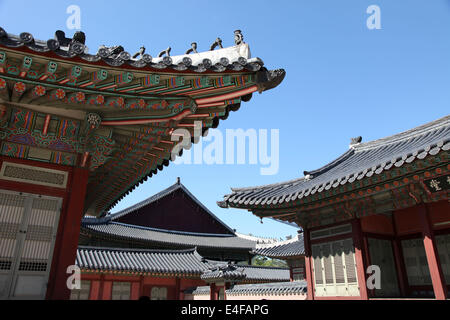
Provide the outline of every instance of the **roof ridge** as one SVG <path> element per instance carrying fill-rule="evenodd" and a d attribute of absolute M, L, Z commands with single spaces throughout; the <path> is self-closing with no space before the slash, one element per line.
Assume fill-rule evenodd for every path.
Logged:
<path fill-rule="evenodd" d="M 300 235 L 296 235 L 296 236 L 290 239 L 285 240 L 277 242 L 269 243 L 256 244 L 256 249 L 265 248 L 271 248 L 280 246 L 293 243 L 298 242 L 300 241 L 299 236 Z"/>
<path fill-rule="evenodd" d="M 144 45 L 137 54 L 132 55 L 124 49 L 122 45 L 107 47 L 101 44 L 96 53 L 88 53 L 89 49 L 86 45 L 86 36 L 84 32 L 80 31 L 75 32 L 72 38 L 67 38 L 65 32 L 58 30 L 55 33 L 55 37 L 46 41 L 34 38 L 32 34 L 24 32 L 19 35 L 9 33 L 0 27 L 0 43 L 8 47 L 18 48 L 25 47 L 40 53 L 53 52 L 59 56 L 67 58 L 72 58 L 77 55 L 83 60 L 87 62 L 94 62 L 103 61 L 112 67 L 116 67 L 126 63 L 135 68 L 142 68 L 148 66 L 158 69 L 170 67 L 175 70 L 183 71 L 191 67 L 197 72 L 207 72 L 209 69 L 223 71 L 230 69 L 236 71 L 240 71 L 241 67 L 236 67 L 235 64 L 244 65 L 245 69 L 256 70 L 260 70 L 264 64 L 260 58 L 256 57 L 252 58 L 249 44 L 242 41 L 243 37 L 240 30 L 236 29 L 234 45 L 223 47 L 221 38 L 217 38 L 213 45 L 209 50 L 197 51 L 197 43 L 193 42 L 190 49 L 183 54 L 170 55 L 171 47 L 169 47 L 153 57 L 145 51 Z M 241 38 L 238 42 L 236 39 L 236 35 Z M 214 49 L 218 45 L 220 49 Z"/>
<path fill-rule="evenodd" d="M 196 253 L 201 257 L 198 253 L 196 249 L 196 247 L 185 249 L 153 249 L 131 248 L 109 247 L 101 247 L 89 246 L 79 245 L 77 249 L 78 250 L 102 251 L 123 251 L 132 252 L 153 253 L 180 253 L 178 254 L 187 253 Z"/>
<path fill-rule="evenodd" d="M 432 131 L 434 129 L 450 125 L 450 115 L 448 115 L 430 122 L 424 124 L 414 128 L 409 129 L 399 133 L 394 134 L 390 136 L 377 139 L 366 142 L 353 145 L 352 148 L 356 151 L 364 151 L 369 149 L 374 148 L 381 144 L 395 143 L 399 141 L 409 139 L 423 134 L 428 131 Z"/>
<path fill-rule="evenodd" d="M 177 179 L 176 183 L 157 193 L 144 200 L 113 214 L 107 216 L 113 221 L 127 215 L 132 212 L 150 204 L 158 200 L 167 196 L 180 189 L 184 191 L 189 197 L 209 215 L 215 220 L 219 223 L 232 234 L 235 235 L 234 231 L 220 219 L 199 200 L 190 192 L 188 188 L 181 183 L 179 179 Z"/>
<path fill-rule="evenodd" d="M 230 188 L 233 193 L 225 196 L 225 200 L 226 200 L 235 193 L 238 192 L 253 191 L 270 187 L 276 187 L 303 181 L 307 181 L 306 176 L 311 175 L 313 179 L 318 175 L 320 175 L 335 167 L 344 161 L 354 153 L 372 149 L 377 147 L 381 144 L 388 144 L 393 143 L 410 138 L 421 135 L 425 132 L 431 131 L 436 128 L 443 127 L 450 125 L 450 115 L 448 115 L 419 126 L 390 136 L 366 142 L 353 145 L 349 149 L 334 160 L 315 170 L 308 171 L 304 171 L 304 176 L 290 180 L 276 183 L 256 186 L 252 187 L 236 188 Z"/>
<path fill-rule="evenodd" d="M 141 201 L 137 203 L 119 211 L 118 212 L 107 215 L 108 216 L 113 220 L 120 218 L 134 211 L 154 202 L 163 197 L 164 197 L 181 188 L 181 183 L 176 182 L 176 183 Z"/>
<path fill-rule="evenodd" d="M 234 266 L 240 267 L 245 269 L 246 268 L 264 269 L 268 269 L 283 270 L 289 270 L 289 267 L 280 267 L 266 266 L 248 265 L 236 265 Z"/>
<path fill-rule="evenodd" d="M 295 178 L 287 181 L 269 184 L 256 186 L 257 187 L 253 187 L 233 188 L 229 188 L 234 192 L 246 191 L 248 190 L 261 189 L 269 187 L 281 186 L 282 185 L 294 183 L 299 182 L 305 180 L 305 177 L 298 177 L 300 178 Z"/>
<path fill-rule="evenodd" d="M 133 228 L 137 229 L 153 231 L 158 232 L 174 234 L 185 235 L 189 236 L 190 235 L 195 236 L 214 237 L 229 238 L 233 237 L 237 237 L 236 235 L 232 234 L 222 234 L 204 233 L 196 232 L 180 231 L 164 229 L 159 228 L 136 225 L 113 221 L 110 221 L 108 224 L 124 226 L 125 227 Z"/>

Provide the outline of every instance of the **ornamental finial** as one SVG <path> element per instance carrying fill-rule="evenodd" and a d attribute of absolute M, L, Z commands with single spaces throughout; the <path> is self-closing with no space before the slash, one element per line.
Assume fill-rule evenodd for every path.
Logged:
<path fill-rule="evenodd" d="M 240 45 L 244 43 L 244 38 L 242 34 L 241 30 L 236 30 L 235 29 L 234 34 L 235 45 Z"/>
<path fill-rule="evenodd" d="M 362 136 L 358 136 L 358 137 L 351 138 L 350 146 L 353 146 L 358 144 L 362 142 Z"/>

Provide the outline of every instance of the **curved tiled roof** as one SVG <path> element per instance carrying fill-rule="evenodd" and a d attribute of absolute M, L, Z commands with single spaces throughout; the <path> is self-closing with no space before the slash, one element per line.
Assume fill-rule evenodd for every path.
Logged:
<path fill-rule="evenodd" d="M 217 270 L 224 271 L 227 275 L 227 279 L 260 282 L 289 281 L 289 269 L 253 266 L 243 266 L 229 265 L 223 262 L 215 262 L 205 259 L 197 253 L 196 248 L 181 250 L 157 250 L 118 248 L 107 248 L 83 246 L 79 246 L 76 257 L 76 265 L 82 269 L 104 271 L 116 271 L 171 274 L 176 273 L 192 274 L 200 276 L 204 280 L 216 278 L 221 278 Z"/>
<path fill-rule="evenodd" d="M 229 289 L 225 290 L 227 295 L 283 295 L 302 294 L 306 294 L 307 290 L 307 285 L 306 281 L 293 281 L 291 282 L 279 282 L 271 283 L 249 284 L 241 284 L 235 285 Z M 210 286 L 198 286 L 200 287 L 189 288 L 184 291 L 185 294 L 201 295 L 205 295 L 210 293 Z"/>
<path fill-rule="evenodd" d="M 181 247 L 194 247 L 213 248 L 236 249 L 245 249 L 250 251 L 255 248 L 255 242 L 250 241 L 233 235 L 225 234 L 224 235 L 180 232 L 125 224 L 111 221 L 104 223 L 92 222 L 96 219 L 83 219 L 82 223 L 82 227 L 90 232 L 96 233 L 111 237 L 116 237 L 126 239 L 132 239 L 136 240 L 147 241 L 164 245 L 175 245 Z"/>
<path fill-rule="evenodd" d="M 231 281 L 240 281 L 246 278 L 246 274 L 244 273 L 244 269 L 233 265 L 224 265 L 222 266 L 216 266 L 209 270 L 204 271 L 202 275 L 201 274 L 201 279 L 205 281 L 212 281 L 220 279 Z"/>
<path fill-rule="evenodd" d="M 447 152 L 450 148 L 450 115 L 399 134 L 365 143 L 358 143 L 351 145 L 349 150 L 332 162 L 314 171 L 304 171 L 306 176 L 285 182 L 255 187 L 241 188 L 232 188 L 232 193 L 224 196 L 224 201 L 218 202 L 219 206 L 224 207 L 230 206 L 244 208 L 255 208 L 273 205 L 281 205 L 333 188 L 381 173 L 394 167 L 400 167 L 417 159 L 422 159 L 429 155 L 435 155 L 441 152 Z"/>
<path fill-rule="evenodd" d="M 300 235 L 290 240 L 276 243 L 268 244 L 257 244 L 255 250 L 254 248 L 253 253 L 264 256 L 276 258 L 280 258 L 291 257 L 305 255 L 303 236 Z"/>
<path fill-rule="evenodd" d="M 0 28 L 0 44 L 5 46 L 14 48 L 25 47 L 35 52 L 44 53 L 50 52 L 62 58 L 71 58 L 78 57 L 86 62 L 95 63 L 102 61 L 108 65 L 115 67 L 126 65 L 136 68 L 170 69 L 178 71 L 188 70 L 201 73 L 204 72 L 223 72 L 227 70 L 236 71 L 246 70 L 254 72 L 260 70 L 264 64 L 262 60 L 258 58 L 251 58 L 249 46 L 245 43 L 241 43 L 235 46 L 202 52 L 172 56 L 169 56 L 168 52 L 163 56 L 155 58 L 148 54 L 139 55 L 139 59 L 133 57 L 120 46 L 108 48 L 101 46 L 96 54 L 91 54 L 87 53 L 87 48 L 84 43 L 84 35 L 77 40 L 67 39 L 62 31 L 57 31 L 66 39 L 60 39 L 55 33 L 55 39 L 51 39 L 44 41 L 35 39 L 30 33 L 24 32 L 19 35 L 8 34 L 3 28 Z M 116 48 L 117 54 L 112 51 Z"/>
<path fill-rule="evenodd" d="M 209 215 L 216 221 L 220 224 L 232 234 L 235 232 L 215 215 L 201 202 L 178 180 L 175 184 L 140 202 L 134 205 L 115 213 L 109 215 L 105 217 L 104 221 L 108 221 L 108 216 L 112 222 L 124 216 L 134 212 L 139 209 L 146 206 L 179 190 L 183 191 L 186 195 L 190 198 Z"/>
<path fill-rule="evenodd" d="M 307 285 L 306 281 L 293 281 L 291 282 L 277 282 L 273 283 L 253 284 L 242 284 L 236 285 L 226 291 L 226 295 L 246 295 L 257 294 L 261 295 L 265 294 L 272 295 L 278 295 L 301 294 L 306 294 L 307 290 Z"/>
<path fill-rule="evenodd" d="M 76 260 L 76 265 L 82 269 L 86 269 L 108 271 L 124 271 L 137 272 L 160 273 L 176 273 L 201 274 L 208 266 L 202 261 L 202 257 L 197 253 L 195 249 L 183 250 L 145 250 L 133 249 L 111 248 L 83 247 L 79 247 L 77 251 Z"/>
<path fill-rule="evenodd" d="M 202 274 L 201 279 L 208 281 L 214 281 L 221 280 L 247 282 L 272 282 L 289 281 L 290 277 L 290 272 L 289 268 L 266 267 L 262 266 L 240 265 L 208 260 L 208 263 L 211 267 Z"/>

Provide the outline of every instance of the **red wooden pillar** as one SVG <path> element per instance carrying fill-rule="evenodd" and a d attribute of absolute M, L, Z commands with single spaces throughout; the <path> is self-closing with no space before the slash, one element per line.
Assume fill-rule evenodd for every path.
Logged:
<path fill-rule="evenodd" d="M 307 284 L 307 299 L 310 300 L 314 300 L 314 287 L 313 283 L 312 266 L 313 261 L 312 258 L 311 250 L 310 235 L 310 231 L 304 228 L 303 233 L 304 237 L 305 259 L 305 273 Z"/>
<path fill-rule="evenodd" d="M 175 289 L 176 293 L 175 300 L 180 300 L 181 288 L 180 282 L 180 278 L 178 277 L 176 277 L 175 282 L 176 280 Z"/>
<path fill-rule="evenodd" d="M 355 251 L 355 256 L 357 273 L 358 283 L 359 283 L 360 297 L 363 300 L 368 300 L 368 294 L 366 282 L 366 271 L 365 273 L 366 268 L 364 264 L 364 247 L 361 227 L 359 218 L 352 220 L 352 232 Z"/>
<path fill-rule="evenodd" d="M 366 267 L 370 265 L 371 265 L 370 251 L 369 250 L 368 238 L 367 236 L 363 236 L 362 238 L 363 250 L 363 263 Z M 367 289 L 368 295 L 368 297 L 374 297 L 376 296 L 375 291 L 375 289 Z M 367 288 L 367 283 L 366 286 Z"/>
<path fill-rule="evenodd" d="M 131 282 L 131 287 L 130 300 L 138 300 L 140 296 L 140 282 L 138 281 L 134 282 Z"/>
<path fill-rule="evenodd" d="M 86 192 L 89 170 L 80 168 L 74 168 L 67 199 L 65 209 L 61 214 L 53 256 L 52 264 L 47 291 L 47 299 L 69 299 L 70 295 L 70 291 L 67 287 L 66 280 L 71 275 L 66 273 L 68 266 L 75 264 L 76 252 L 78 246 L 78 242 Z"/>
<path fill-rule="evenodd" d="M 103 281 L 102 293 L 101 300 L 111 300 L 112 294 L 112 281 Z"/>
<path fill-rule="evenodd" d="M 141 275 L 140 278 L 139 285 L 140 297 L 143 296 L 145 296 L 144 289 L 144 275 Z"/>
<path fill-rule="evenodd" d="M 419 205 L 419 216 L 421 221 L 423 238 L 426 255 L 431 278 L 434 292 L 436 299 L 441 300 L 445 300 L 447 297 L 447 291 L 445 279 L 442 270 L 438 253 L 435 240 L 431 222 L 430 221 L 426 204 Z"/>
<path fill-rule="evenodd" d="M 397 231 L 397 227 L 395 221 L 395 211 L 392 217 L 392 222 L 394 230 L 395 238 L 393 241 L 394 256 L 400 292 L 402 297 L 406 297 L 408 294 L 408 282 L 407 278 L 406 269 L 404 262 L 403 252 L 401 246 L 401 242 L 398 236 Z"/>
<path fill-rule="evenodd" d="M 226 290 L 230 288 L 231 286 L 231 284 L 230 283 L 226 283 L 225 281 L 223 288 L 224 292 L 223 293 L 223 299 L 226 300 L 227 300 Z"/>
<path fill-rule="evenodd" d="M 210 286 L 210 300 L 216 300 L 216 287 L 215 283 L 211 283 Z"/>
<path fill-rule="evenodd" d="M 91 281 L 91 287 L 90 291 L 89 300 L 98 300 L 100 297 L 100 291 L 101 281 L 99 280 L 95 280 Z"/>

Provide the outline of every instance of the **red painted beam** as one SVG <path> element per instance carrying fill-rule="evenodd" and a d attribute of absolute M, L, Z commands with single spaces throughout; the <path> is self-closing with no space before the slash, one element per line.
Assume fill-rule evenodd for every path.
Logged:
<path fill-rule="evenodd" d="M 257 87 L 258 86 L 255 85 L 251 86 L 251 87 L 234 92 L 226 94 L 210 97 L 198 99 L 195 100 L 198 105 L 202 105 L 221 101 L 232 99 L 246 95 L 254 92 L 257 91 Z"/>
<path fill-rule="evenodd" d="M 174 116 L 156 119 L 144 119 L 124 120 L 120 120 L 102 121 L 101 123 L 102 125 L 111 126 L 132 125 L 146 124 L 150 123 L 161 122 L 166 122 L 172 120 L 178 121 L 182 119 L 188 115 L 191 114 L 191 110 L 185 110 L 179 114 Z"/>
<path fill-rule="evenodd" d="M 51 115 L 47 114 L 45 118 L 44 124 L 43 131 L 42 130 L 43 135 L 47 135 L 48 131 L 49 123 L 50 125 Z"/>

